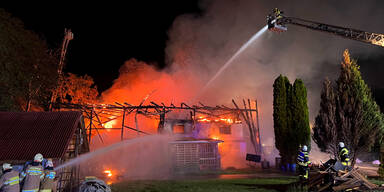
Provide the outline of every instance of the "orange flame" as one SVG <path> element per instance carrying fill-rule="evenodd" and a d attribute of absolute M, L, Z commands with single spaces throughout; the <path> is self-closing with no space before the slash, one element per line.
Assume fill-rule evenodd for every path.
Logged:
<path fill-rule="evenodd" d="M 228 118 L 212 119 L 206 118 L 202 116 L 199 116 L 197 121 L 200 122 L 210 122 L 212 121 L 217 122 L 221 122 L 229 124 L 240 123 L 242 122 L 239 120 L 233 120 L 232 118 Z"/>
<path fill-rule="evenodd" d="M 112 175 L 113 175 L 111 170 L 105 170 L 104 173 L 107 174 L 108 177 L 112 177 Z"/>
<path fill-rule="evenodd" d="M 116 122 L 116 120 L 112 120 L 108 122 L 107 122 L 104 124 L 103 125 L 104 128 L 113 128 L 113 127 Z"/>
<path fill-rule="evenodd" d="M 204 118 L 202 119 L 197 120 L 200 122 L 210 122 L 212 120 Z"/>

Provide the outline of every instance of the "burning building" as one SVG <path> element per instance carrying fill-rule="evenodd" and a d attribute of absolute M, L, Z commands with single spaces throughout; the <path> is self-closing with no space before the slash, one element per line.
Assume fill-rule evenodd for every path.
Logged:
<path fill-rule="evenodd" d="M 225 167 L 234 166 L 232 167 L 238 166 L 238 163 L 245 160 L 247 143 L 244 133 L 244 127 L 240 120 L 235 120 L 231 118 L 222 118 L 218 117 L 214 118 L 210 118 L 202 116 L 199 116 L 195 119 L 188 120 L 180 119 L 176 121 L 172 119 L 170 124 L 166 119 L 166 130 L 173 130 L 173 134 L 177 134 L 183 137 L 175 141 L 170 143 L 171 153 L 175 172 L 187 172 L 210 171 L 218 170 L 222 168 L 222 162 Z"/>
<path fill-rule="evenodd" d="M 88 123 L 88 135 L 99 135 L 102 130 L 108 130 L 111 135 L 113 130 L 115 135 L 120 134 L 119 140 L 123 140 L 144 135 L 152 135 L 157 134 L 174 135 L 173 140 L 169 142 L 170 159 L 172 163 L 172 169 L 177 172 L 194 172 L 232 167 L 246 167 L 246 154 L 249 153 L 260 155 L 261 151 L 260 137 L 258 123 L 258 118 L 257 103 L 248 101 L 248 106 L 244 99 L 244 108 L 239 108 L 237 104 L 233 101 L 235 108 L 223 106 L 210 107 L 202 104 L 190 106 L 184 103 L 177 106 L 172 103 L 168 106 L 163 103 L 147 102 L 150 104 L 132 105 L 126 103 L 87 105 L 62 104 L 60 108 L 76 109 L 83 110 Z M 140 119 L 145 118 L 147 126 L 143 126 Z M 111 123 L 113 120 L 113 127 L 109 127 Z M 257 104 L 254 108 L 251 104 Z"/>

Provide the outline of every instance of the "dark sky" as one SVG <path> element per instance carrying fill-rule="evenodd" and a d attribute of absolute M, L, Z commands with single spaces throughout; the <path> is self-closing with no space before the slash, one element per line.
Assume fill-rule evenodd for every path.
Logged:
<path fill-rule="evenodd" d="M 133 58 L 154 64 L 160 67 L 164 67 L 164 50 L 167 39 L 167 33 L 175 18 L 179 15 L 189 13 L 198 13 L 200 12 L 197 0 L 183 0 L 181 1 L 141 1 L 134 3 L 127 1 L 123 4 L 90 4 L 86 6 L 80 6 L 77 4 L 62 2 L 62 5 L 53 6 L 48 8 L 44 6 L 16 6 L 2 7 L 7 11 L 24 22 L 26 28 L 36 32 L 46 40 L 51 48 L 55 48 L 61 45 L 64 33 L 64 28 L 71 28 L 74 34 L 74 39 L 70 42 L 66 58 L 67 63 L 65 71 L 82 75 L 87 74 L 93 77 L 98 87 L 99 91 L 103 91 L 111 86 L 114 79 L 118 78 L 118 70 L 126 60 Z"/>
<path fill-rule="evenodd" d="M 114 79 L 118 77 L 119 69 L 125 61 L 131 58 L 135 58 L 156 65 L 160 68 L 165 66 L 164 59 L 165 55 L 164 50 L 167 40 L 167 33 L 175 18 L 180 15 L 190 13 L 201 14 L 198 0 L 180 0 L 178 1 L 139 1 L 135 3 L 131 1 L 127 1 L 123 4 L 90 4 L 86 6 L 81 6 L 71 3 L 63 3 L 59 5 L 49 7 L 43 6 L 2 6 L 5 10 L 22 20 L 27 28 L 37 33 L 46 40 L 51 48 L 56 48 L 60 46 L 63 38 L 64 28 L 71 28 L 74 34 L 74 39 L 70 43 L 67 55 L 67 65 L 64 71 L 75 73 L 81 75 L 87 74 L 93 77 L 100 93 L 112 85 Z M 384 104 L 384 87 L 380 81 L 372 77 L 381 77 L 381 72 L 384 71 L 384 54 L 375 55 L 368 58 L 363 55 L 359 57 L 359 63 L 362 67 L 361 70 L 364 78 L 373 90 L 375 97 L 383 108 Z"/>

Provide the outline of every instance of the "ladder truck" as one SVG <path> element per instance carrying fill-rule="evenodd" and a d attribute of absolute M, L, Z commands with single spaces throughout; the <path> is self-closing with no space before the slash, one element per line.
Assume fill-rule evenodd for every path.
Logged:
<path fill-rule="evenodd" d="M 303 27 L 317 31 L 329 33 L 341 37 L 362 42 L 383 47 L 384 47 L 384 34 L 375 33 L 343 27 L 332 25 L 311 21 L 293 17 L 288 17 L 283 14 L 283 12 L 276 8 L 274 8 L 272 13 L 267 16 L 267 22 L 269 31 L 282 32 L 287 31 L 287 24 L 295 25 L 298 26 Z"/>
<path fill-rule="evenodd" d="M 63 74 L 63 70 L 65 62 L 65 58 L 69 42 L 69 41 L 73 40 L 73 34 L 70 29 L 65 29 L 65 35 L 63 40 L 62 45 L 59 63 L 57 72 L 59 77 L 58 78 L 57 86 L 56 87 L 53 91 L 52 95 L 51 96 L 51 100 L 49 106 L 49 111 L 52 111 L 53 105 L 53 104 L 56 100 L 58 95 L 58 88 L 59 90 L 62 86 L 64 76 Z"/>

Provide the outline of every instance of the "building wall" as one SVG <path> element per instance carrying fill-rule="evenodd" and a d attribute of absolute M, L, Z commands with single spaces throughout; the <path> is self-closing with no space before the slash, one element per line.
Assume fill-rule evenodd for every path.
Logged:
<path fill-rule="evenodd" d="M 253 148 L 249 140 L 249 135 L 244 125 L 240 123 L 236 124 L 216 123 L 216 122 L 211 123 L 203 122 L 203 123 L 199 122 L 195 124 L 194 137 L 197 139 L 207 139 L 207 138 L 225 141 L 223 143 L 219 143 L 218 147 L 221 158 L 221 167 L 224 169 L 231 167 L 239 168 L 243 168 L 247 167 L 246 153 L 255 153 L 251 151 Z"/>
<path fill-rule="evenodd" d="M 221 167 L 221 160 L 218 148 L 218 142 L 216 141 L 208 142 L 210 141 L 178 141 L 170 143 L 170 148 L 172 156 L 172 160 L 173 168 L 174 172 L 181 173 L 187 173 L 205 171 L 219 170 Z"/>
<path fill-rule="evenodd" d="M 223 141 L 222 143 L 218 143 L 217 147 L 220 159 L 220 167 L 224 169 L 233 167 L 236 168 L 244 168 L 248 167 L 248 163 L 246 160 L 246 154 L 249 153 L 255 154 L 254 149 L 251 143 L 249 138 L 249 134 L 246 126 L 241 123 L 236 123 L 232 124 L 220 122 L 196 122 L 193 129 L 191 134 L 189 134 L 193 124 L 188 124 L 188 126 L 183 125 L 185 128 L 185 136 L 188 137 L 189 136 L 197 140 L 204 140 L 208 139 L 219 140 Z M 192 150 L 193 147 L 188 145 L 183 145 L 172 152 L 181 153 L 193 153 L 188 150 Z M 175 130 L 177 123 L 169 121 L 165 124 L 168 130 Z M 179 157 L 183 157 L 179 153 Z M 196 145 L 196 151 L 198 148 Z M 189 154 L 184 154 L 187 156 Z M 187 165 L 194 167 L 192 165 Z"/>

